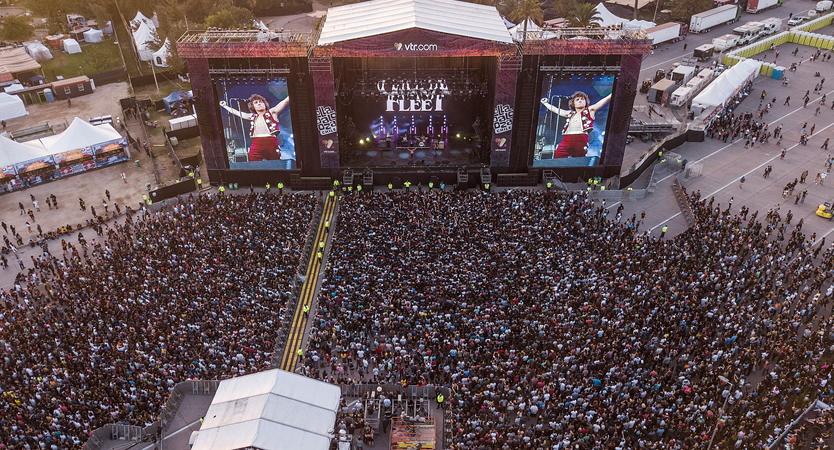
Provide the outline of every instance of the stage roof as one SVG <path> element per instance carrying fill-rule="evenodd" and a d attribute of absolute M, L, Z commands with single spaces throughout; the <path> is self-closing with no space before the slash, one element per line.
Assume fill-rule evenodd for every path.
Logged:
<path fill-rule="evenodd" d="M 363 38 L 415 28 L 460 36 L 509 44 L 514 42 L 495 7 L 452 0 L 372 0 L 366 2 L 330 8 L 317 45 L 326 45 L 344 41 Z"/>

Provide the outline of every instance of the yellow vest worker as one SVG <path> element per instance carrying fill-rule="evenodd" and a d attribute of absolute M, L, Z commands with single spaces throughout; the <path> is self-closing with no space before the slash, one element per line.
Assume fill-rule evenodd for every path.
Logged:
<path fill-rule="evenodd" d="M 322 259 L 323 255 L 324 254 L 320 251 L 318 251 L 317 253 L 317 257 L 320 261 Z"/>
<path fill-rule="evenodd" d="M 267 192 L 269 192 L 271 187 L 271 186 L 268 182 L 265 186 Z"/>
<path fill-rule="evenodd" d="M 284 188 L 284 184 L 281 182 L 279 182 L 277 186 L 280 189 L 278 190 L 282 190 Z"/>
<path fill-rule="evenodd" d="M 201 179 L 197 179 L 197 183 L 199 188 L 201 188 L 202 182 L 202 180 Z"/>
<path fill-rule="evenodd" d="M 429 182 L 428 187 L 429 185 L 429 189 L 433 189 L 434 184 L 432 183 L 434 182 Z"/>
<path fill-rule="evenodd" d="M 484 185 L 485 190 L 487 190 L 488 191 L 490 187 L 490 184 L 488 183 Z"/>
<path fill-rule="evenodd" d="M 438 407 L 443 408 L 444 397 L 442 393 L 438 393 L 437 397 L 436 398 L 438 405 Z"/>
<path fill-rule="evenodd" d="M 363 186 L 359 185 L 357 187 L 357 192 L 361 192 L 362 191 L 362 187 Z"/>
<path fill-rule="evenodd" d="M 225 191 L 225 188 L 222 184 L 219 188 L 219 192 L 222 196 L 223 195 Z"/>
<path fill-rule="evenodd" d="M 301 348 L 300 347 L 297 351 L 297 355 L 300 357 L 303 356 L 303 349 Z"/>
<path fill-rule="evenodd" d="M 323 241 L 322 240 L 319 244 L 319 248 L 322 249 L 325 247 L 325 242 Z"/>
<path fill-rule="evenodd" d="M 330 225 L 330 221 L 326 221 L 325 224 L 325 228 L 328 229 L 329 229 Z"/>
<path fill-rule="evenodd" d="M 388 186 L 389 191 L 393 189 L 393 184 L 391 183 L 389 183 Z"/>
<path fill-rule="evenodd" d="M 330 198 L 335 197 L 335 193 L 334 191 L 330 191 L 329 194 L 329 196 L 332 197 Z"/>
<path fill-rule="evenodd" d="M 309 313 L 310 308 L 309 305 L 304 305 L 302 310 L 305 315 Z"/>
<path fill-rule="evenodd" d="M 550 182 L 548 182 L 546 186 L 549 191 L 552 187 L 552 183 Z"/>

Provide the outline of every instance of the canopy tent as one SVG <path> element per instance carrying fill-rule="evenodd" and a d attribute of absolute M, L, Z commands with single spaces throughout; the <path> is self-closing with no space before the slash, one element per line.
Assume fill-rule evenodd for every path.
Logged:
<path fill-rule="evenodd" d="M 97 43 L 101 42 L 103 33 L 101 30 L 93 29 L 84 32 L 83 34 L 85 42 L 93 43 Z"/>
<path fill-rule="evenodd" d="M 174 108 L 175 110 L 178 106 L 178 103 L 186 100 L 192 98 L 191 92 L 186 92 L 180 90 L 172 92 L 170 95 L 162 99 L 166 110 L 170 114 Z"/>
<path fill-rule="evenodd" d="M 26 51 L 34 60 L 38 62 L 47 60 L 51 60 L 53 56 L 50 51 L 46 46 L 39 42 L 37 42 L 26 45 Z"/>
<path fill-rule="evenodd" d="M 168 67 L 167 60 L 170 55 L 170 42 L 168 38 L 166 38 L 163 44 L 157 51 L 153 53 L 153 63 L 158 67 Z"/>
<path fill-rule="evenodd" d="M 152 48 L 153 43 L 156 41 L 156 34 L 155 29 L 150 27 L 143 21 L 136 31 L 133 32 L 133 36 L 134 40 L 140 60 L 144 61 L 148 61 L 152 60 L 154 56 L 154 52 Z"/>
<path fill-rule="evenodd" d="M 728 70 L 723 73 L 698 95 L 692 101 L 693 108 L 704 109 L 717 106 L 722 105 L 736 94 L 738 89 L 752 76 L 758 75 L 762 62 L 749 59 L 745 59 Z"/>
<path fill-rule="evenodd" d="M 289 372 L 276 369 L 221 381 L 191 450 L 228 450 L 246 448 L 265 450 L 329 450 L 342 390 L 337 386 L 322 382 Z"/>
<path fill-rule="evenodd" d="M 16 167 L 19 165 L 25 169 L 28 162 L 32 162 L 46 159 L 50 159 L 50 155 L 43 147 L 22 144 L 0 135 L 0 173 L 0 178 L 20 173 Z"/>
<path fill-rule="evenodd" d="M 607 0 L 606 2 L 610 4 L 614 4 L 632 8 L 634 7 L 634 0 Z M 641 9 L 650 3 L 652 3 L 656 0 L 638 0 L 638 9 Z"/>
<path fill-rule="evenodd" d="M 12 49 L 0 51 L 0 73 L 6 73 L 15 74 L 30 71 L 41 70 L 41 65 L 28 54 L 24 48 L 20 47 Z"/>
<path fill-rule="evenodd" d="M 155 21 L 147 17 L 138 10 L 137 13 L 133 20 L 130 21 L 131 29 L 135 30 L 139 28 L 143 23 L 153 29 L 156 29 L 158 25 L 157 25 Z M 156 17 L 156 14 L 153 15 Z"/>
<path fill-rule="evenodd" d="M 10 95 L 6 93 L 0 93 L 0 120 L 5 120 L 28 115 L 25 105 L 22 99 L 16 95 Z"/>
<path fill-rule="evenodd" d="M 604 27 L 621 25 L 626 29 L 647 29 L 656 26 L 655 23 L 641 20 L 628 20 L 620 17 L 610 12 L 603 3 L 599 3 L 594 9 L 600 15 L 601 19 L 599 25 Z"/>
<path fill-rule="evenodd" d="M 4 90 L 7 93 L 11 93 L 19 91 L 26 89 L 25 88 L 22 84 L 16 81 L 15 82 L 5 87 Z"/>
<path fill-rule="evenodd" d="M 253 20 L 253 27 L 259 30 L 264 31 L 269 31 L 269 29 L 261 19 L 261 21 L 255 20 Z"/>
<path fill-rule="evenodd" d="M 448 34 L 509 44 L 514 43 L 505 24 L 494 6 L 481 5 L 453 0 L 371 0 L 365 2 L 329 8 L 317 45 L 325 45 L 416 28 Z"/>
<path fill-rule="evenodd" d="M 74 39 L 65 39 L 62 43 L 64 49 L 67 53 L 72 54 L 81 53 L 81 48 L 79 43 Z"/>
<path fill-rule="evenodd" d="M 69 127 L 63 132 L 57 135 L 49 136 L 31 142 L 37 142 L 47 150 L 49 154 L 57 154 L 93 146 L 102 143 L 120 139 L 122 136 L 111 125 L 107 124 L 95 126 L 77 117 L 75 117 Z"/>

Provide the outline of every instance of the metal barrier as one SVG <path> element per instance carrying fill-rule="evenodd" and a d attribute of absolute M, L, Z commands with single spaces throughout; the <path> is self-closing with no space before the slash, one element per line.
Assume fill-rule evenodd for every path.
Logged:
<path fill-rule="evenodd" d="M 83 448 L 85 450 L 98 450 L 102 448 L 104 442 L 110 440 L 143 441 L 153 440 L 160 429 L 168 426 L 176 414 L 186 394 L 197 395 L 214 395 L 220 382 L 219 380 L 190 380 L 176 384 L 172 390 L 171 394 L 166 402 L 160 415 L 160 420 L 146 427 L 141 427 L 123 424 L 108 424 L 93 431 Z"/>

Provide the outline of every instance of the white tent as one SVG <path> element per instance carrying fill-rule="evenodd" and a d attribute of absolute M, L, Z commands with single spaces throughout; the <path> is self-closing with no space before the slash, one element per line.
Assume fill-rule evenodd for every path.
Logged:
<path fill-rule="evenodd" d="M 23 144 L 17 142 L 0 135 L 0 167 L 7 167 L 22 162 L 34 160 L 51 154 L 41 147 Z"/>
<path fill-rule="evenodd" d="M 442 33 L 509 44 L 513 43 L 506 26 L 494 6 L 481 5 L 454 0 L 373 0 L 364 2 L 329 8 L 318 42 L 320 46 L 416 28 Z"/>
<path fill-rule="evenodd" d="M 267 371 L 225 380 L 221 382 L 208 410 L 198 436 L 193 445 L 192 450 L 228 450 L 244 448 L 267 450 L 328 450 L 342 393 L 339 387 L 289 372 L 275 369 Z"/>
<path fill-rule="evenodd" d="M 81 48 L 78 42 L 74 39 L 65 39 L 62 43 L 64 49 L 67 53 L 72 54 L 81 53 Z"/>
<path fill-rule="evenodd" d="M 53 57 L 50 51 L 46 46 L 39 42 L 37 42 L 26 45 L 26 50 L 29 54 L 34 60 L 39 62 L 52 59 Z"/>
<path fill-rule="evenodd" d="M 10 95 L 6 93 L 0 93 L 0 120 L 5 120 L 28 115 L 28 113 L 25 107 L 23 100 L 19 97 L 15 95 Z"/>
<path fill-rule="evenodd" d="M 723 104 L 734 95 L 736 89 L 744 84 L 745 81 L 752 75 L 757 75 L 760 69 L 762 62 L 749 59 L 745 59 L 734 66 L 730 69 L 724 72 L 696 97 L 692 101 L 692 105 L 693 109 L 697 108 L 701 110 L 717 106 Z"/>
<path fill-rule="evenodd" d="M 89 147 L 93 145 L 115 140 L 122 138 L 118 131 L 109 124 L 95 126 L 77 117 L 76 117 L 67 129 L 58 135 L 48 136 L 36 141 L 46 149 L 47 149 L 49 154 L 57 154 L 82 148 Z"/>
<path fill-rule="evenodd" d="M 160 49 L 153 53 L 153 63 L 158 67 L 168 67 L 167 59 L 170 54 L 170 42 L 167 37 Z"/>
<path fill-rule="evenodd" d="M 95 29 L 91 29 L 83 33 L 85 42 L 93 43 L 97 43 L 101 42 L 103 33 L 101 30 Z"/>
<path fill-rule="evenodd" d="M 594 9 L 599 14 L 600 18 L 599 25 L 603 27 L 615 26 L 621 24 L 626 21 L 626 20 L 617 16 L 612 13 L 605 7 L 603 3 L 599 3 Z"/>
<path fill-rule="evenodd" d="M 153 52 L 152 45 L 156 39 L 155 29 L 151 28 L 148 24 L 143 22 L 136 31 L 133 32 L 133 36 L 134 40 L 140 60 L 145 61 L 149 61 L 153 59 Z"/>
<path fill-rule="evenodd" d="M 157 27 L 156 23 L 151 19 L 148 18 L 139 11 L 137 13 L 134 19 L 130 21 L 131 29 L 136 30 L 140 27 L 143 23 L 153 29 L 156 29 Z M 156 15 L 153 16 L 156 17 Z"/>
<path fill-rule="evenodd" d="M 595 8 L 595 11 L 598 12 L 601 18 L 599 24 L 604 27 L 622 25 L 624 29 L 647 29 L 656 26 L 655 23 L 642 20 L 628 20 L 615 15 L 608 10 L 603 3 L 599 3 Z"/>

